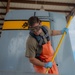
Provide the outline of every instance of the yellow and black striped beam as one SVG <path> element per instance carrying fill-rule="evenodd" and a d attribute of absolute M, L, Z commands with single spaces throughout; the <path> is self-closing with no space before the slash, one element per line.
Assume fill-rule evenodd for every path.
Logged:
<path fill-rule="evenodd" d="M 28 21 L 26 20 L 13 20 L 11 21 L 4 21 L 3 27 L 2 30 L 28 30 Z M 50 22 L 48 21 L 42 21 L 41 24 L 47 26 L 49 29 L 50 27 Z"/>

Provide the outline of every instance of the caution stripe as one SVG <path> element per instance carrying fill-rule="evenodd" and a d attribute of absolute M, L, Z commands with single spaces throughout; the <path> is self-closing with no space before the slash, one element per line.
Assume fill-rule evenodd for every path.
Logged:
<path fill-rule="evenodd" d="M 16 30 L 14 29 L 18 30 L 16 29 L 22 29 L 20 30 L 24 29 L 22 30 L 26 29 L 27 31 L 28 27 L 28 21 L 5 21 L 3 25 L 3 28 L 1 29 L 6 30 Z M 44 22 L 45 21 L 41 22 L 41 24 L 47 26 L 49 29 L 50 27 L 50 22 L 47 21 L 46 23 L 46 21 Z"/>

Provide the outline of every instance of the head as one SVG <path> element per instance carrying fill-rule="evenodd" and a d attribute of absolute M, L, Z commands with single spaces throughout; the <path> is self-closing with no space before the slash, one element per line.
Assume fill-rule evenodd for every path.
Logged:
<path fill-rule="evenodd" d="M 39 35 L 41 32 L 41 22 L 39 18 L 35 16 L 31 16 L 33 17 L 30 17 L 28 21 L 29 27 L 29 28 L 35 35 Z"/>

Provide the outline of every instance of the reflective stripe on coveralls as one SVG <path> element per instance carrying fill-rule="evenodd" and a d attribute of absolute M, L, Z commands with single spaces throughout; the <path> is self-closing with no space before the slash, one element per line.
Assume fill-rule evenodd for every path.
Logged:
<path fill-rule="evenodd" d="M 40 54 L 40 59 L 44 61 L 42 62 L 45 62 L 46 63 L 51 61 L 54 53 L 53 49 L 49 40 L 46 44 L 42 45 L 43 50 L 42 51 L 41 56 Z M 49 68 L 51 69 L 47 72 L 50 74 L 58 74 L 58 69 L 56 64 L 54 60 L 52 67 L 53 68 Z M 37 73 L 45 73 L 46 72 L 46 68 L 44 67 L 34 65 L 34 68 Z"/>

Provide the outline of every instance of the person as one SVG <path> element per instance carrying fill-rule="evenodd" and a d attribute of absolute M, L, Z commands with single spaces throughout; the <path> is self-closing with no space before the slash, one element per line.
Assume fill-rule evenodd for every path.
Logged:
<path fill-rule="evenodd" d="M 26 51 L 25 56 L 29 58 L 30 61 L 33 65 L 35 72 L 40 73 L 44 73 L 45 74 L 46 73 L 46 69 L 49 68 L 50 68 L 48 72 L 50 74 L 58 74 L 58 69 L 56 64 L 54 60 L 54 62 L 51 62 L 54 52 L 54 51 L 51 45 L 50 38 L 49 37 L 51 36 L 60 35 L 64 33 L 65 32 L 67 32 L 67 28 L 63 28 L 65 29 L 58 31 L 60 30 L 51 30 L 47 27 L 45 26 L 41 26 L 41 22 L 39 18 L 35 16 L 31 16 L 33 17 L 30 17 L 28 21 L 30 32 L 29 31 L 29 36 L 26 43 Z"/>

